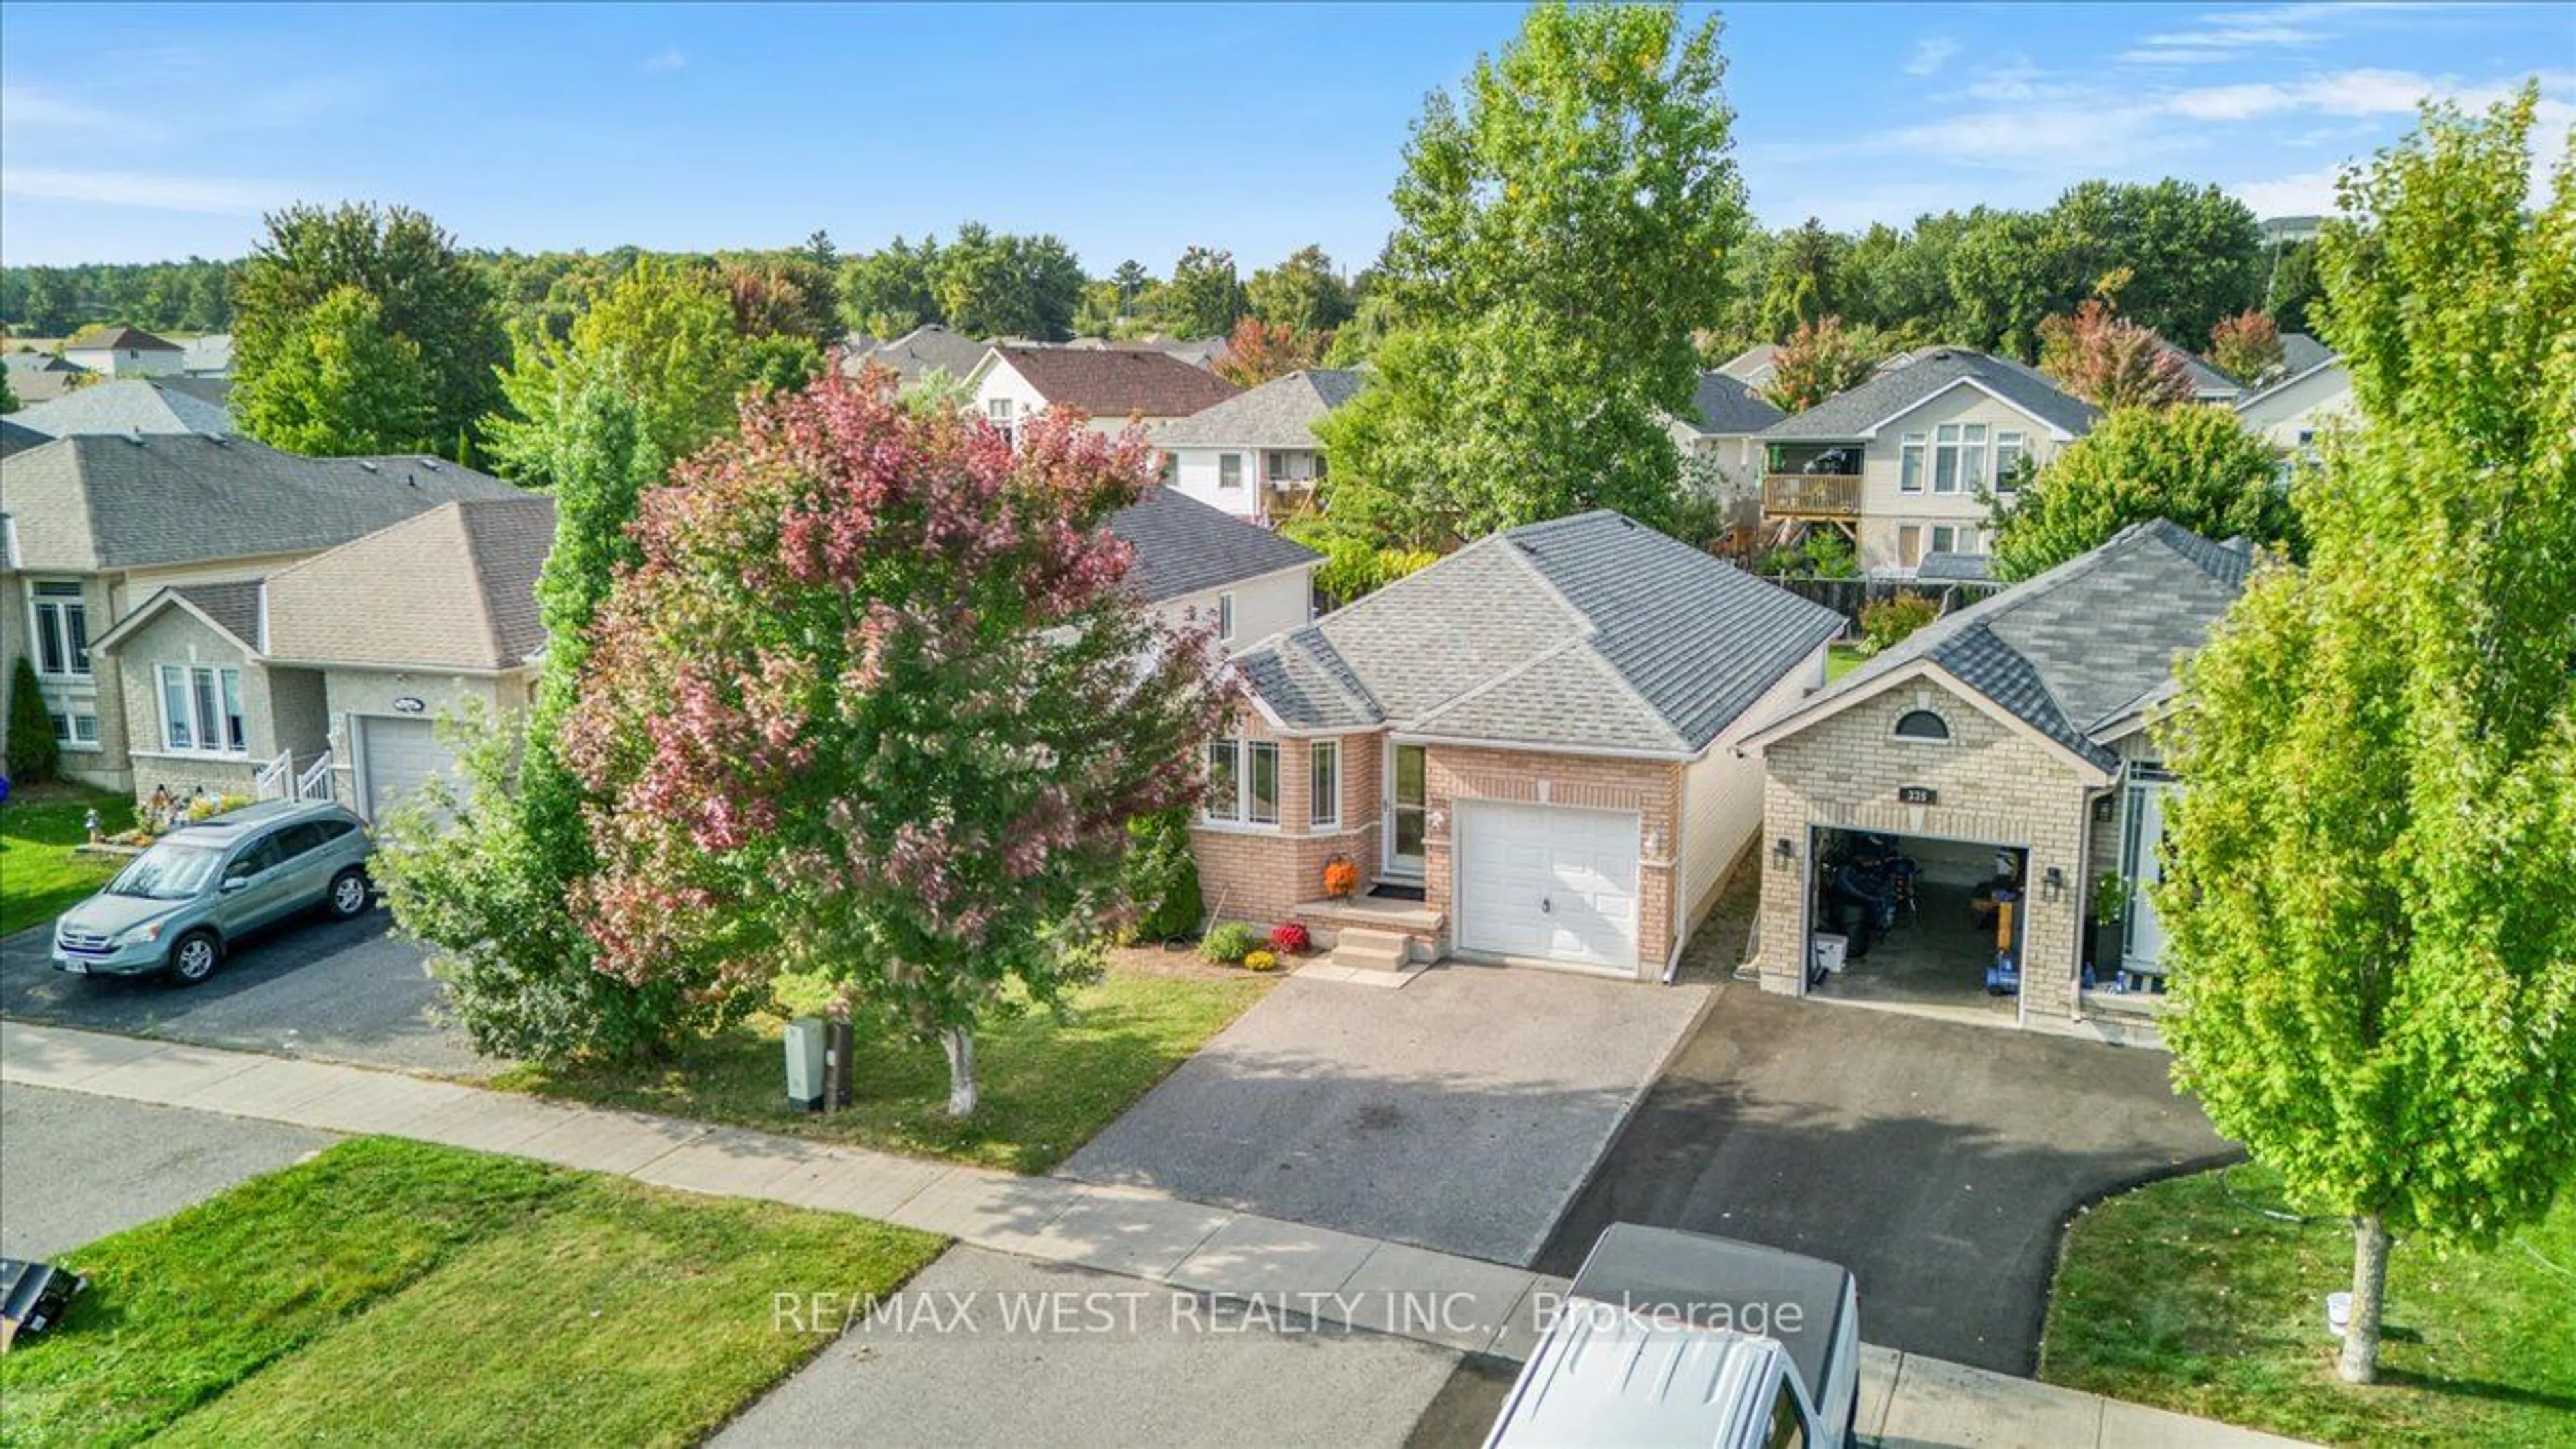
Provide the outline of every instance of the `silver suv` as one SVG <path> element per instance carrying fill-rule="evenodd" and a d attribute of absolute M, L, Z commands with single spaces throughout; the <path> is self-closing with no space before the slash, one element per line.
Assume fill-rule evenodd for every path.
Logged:
<path fill-rule="evenodd" d="M 279 801 L 255 805 L 173 831 L 148 848 L 96 894 L 63 914 L 56 923 L 51 958 L 57 969 L 80 975 L 136 975 L 167 970 L 184 984 L 194 985 L 212 976 L 230 945 L 248 932 L 318 905 L 336 919 L 350 919 L 369 909 L 373 892 L 364 867 L 374 845 L 357 817 L 335 804 Z"/>

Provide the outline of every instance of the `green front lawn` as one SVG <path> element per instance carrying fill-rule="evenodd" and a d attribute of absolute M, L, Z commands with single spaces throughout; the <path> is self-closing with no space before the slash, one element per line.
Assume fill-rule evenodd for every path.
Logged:
<path fill-rule="evenodd" d="M 772 1293 L 890 1291 L 939 1252 L 942 1239 L 865 1220 L 768 1204 L 700 1198 L 502 1157 L 386 1139 L 360 1139 L 68 1256 L 92 1283 L 59 1327 L 0 1358 L 0 1441 L 14 1446 L 172 1443 L 695 1444 L 823 1345 L 822 1338 L 775 1330 Z"/>
<path fill-rule="evenodd" d="M 1837 642 L 1829 645 L 1826 663 L 1826 682 L 1831 683 L 1860 666 L 1868 658 L 1860 650 L 1860 646 L 1854 643 Z"/>
<path fill-rule="evenodd" d="M 2256 1167 L 2154 1183 L 2080 1215 L 2069 1231 L 2052 1296 L 2039 1373 L 2043 1380 L 2329 1444 L 2523 1445 L 2576 1443 L 2576 1195 L 2564 1195 L 2551 1217 L 2487 1253 L 2438 1255 L 2430 1247 L 2400 1243 L 2392 1254 L 2379 1385 L 2347 1387 L 2334 1378 L 2335 1343 L 2324 1326 L 2324 1294 L 2350 1286 L 2351 1232 L 2338 1223 L 2277 1223 L 2228 1198 L 2274 1206 L 2273 1178 Z"/>
<path fill-rule="evenodd" d="M 125 796 L 62 784 L 47 784 L 17 788 L 0 808 L 0 936 L 44 923 L 95 891 L 116 873 L 122 861 L 75 854 L 72 848 L 86 841 L 84 821 L 87 810 L 97 808 L 109 831 L 132 825 L 133 803 Z"/>
<path fill-rule="evenodd" d="M 607 1065 L 516 1069 L 495 1080 L 496 1086 L 677 1116 L 725 1122 L 839 1143 L 936 1156 L 1026 1173 L 1044 1172 L 1064 1159 L 1269 990 L 1277 978 L 1235 973 L 1143 972 L 1114 967 L 1100 983 L 1073 993 L 1069 1022 L 1034 1012 L 988 1026 L 976 1039 L 982 1105 L 974 1118 L 960 1123 L 945 1116 L 949 1074 L 939 1048 L 893 1035 L 863 1036 L 854 1057 L 853 1105 L 830 1115 L 795 1112 L 786 1105 L 779 1016 L 765 1015 L 659 1066 Z"/>

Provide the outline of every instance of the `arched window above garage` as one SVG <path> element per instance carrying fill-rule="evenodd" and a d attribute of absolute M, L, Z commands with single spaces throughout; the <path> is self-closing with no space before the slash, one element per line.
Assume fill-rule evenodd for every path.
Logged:
<path fill-rule="evenodd" d="M 1945 720 L 1934 711 L 1915 708 L 1904 713 L 1896 721 L 1893 732 L 1897 738 L 1922 741 L 1947 741 L 1952 735 Z"/>

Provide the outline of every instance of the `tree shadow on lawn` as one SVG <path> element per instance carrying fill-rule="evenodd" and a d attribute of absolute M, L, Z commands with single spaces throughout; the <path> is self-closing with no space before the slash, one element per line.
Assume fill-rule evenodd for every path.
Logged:
<path fill-rule="evenodd" d="M 535 1093 L 724 1123 L 820 1141 L 926 1155 L 1025 1173 L 1044 1172 L 1082 1144 L 1266 991 L 1270 983 L 1250 976 L 1219 982 L 1113 975 L 1077 993 L 1063 1022 L 1039 1010 L 989 1023 L 977 1036 L 981 1107 L 963 1122 L 946 1116 L 948 1071 L 940 1048 L 862 1022 L 853 1059 L 851 1104 L 835 1113 L 794 1110 L 786 1100 L 780 1016 L 767 1013 L 661 1063 L 523 1067 L 501 1075 L 495 1085 Z"/>

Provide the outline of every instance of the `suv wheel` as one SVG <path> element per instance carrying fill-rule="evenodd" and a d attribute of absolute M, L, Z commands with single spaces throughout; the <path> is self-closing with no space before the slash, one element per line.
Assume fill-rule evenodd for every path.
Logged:
<path fill-rule="evenodd" d="M 171 949 L 170 964 L 173 975 L 184 985 L 197 985 L 209 978 L 220 964 L 221 954 L 220 944 L 212 933 L 200 930 L 189 932 L 178 940 Z"/>
<path fill-rule="evenodd" d="M 364 913 L 370 904 L 370 887 L 364 872 L 354 866 L 342 871 L 332 879 L 326 897 L 327 909 L 333 918 L 339 920 L 352 919 Z"/>

